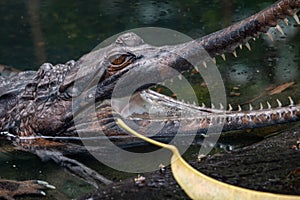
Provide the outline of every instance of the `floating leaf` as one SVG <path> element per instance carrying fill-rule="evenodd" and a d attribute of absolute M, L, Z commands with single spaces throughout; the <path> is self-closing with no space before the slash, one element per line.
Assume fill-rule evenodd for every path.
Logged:
<path fill-rule="evenodd" d="M 171 167 L 173 175 L 178 183 L 190 198 L 195 199 L 203 199 L 207 200 L 214 199 L 214 200 L 218 199 L 222 200 L 227 199 L 242 199 L 271 200 L 300 200 L 300 196 L 286 195 L 255 191 L 254 190 L 246 189 L 224 183 L 209 177 L 201 173 L 189 165 L 181 156 L 178 150 L 175 146 L 167 144 L 162 143 L 151 139 L 139 134 L 127 126 L 121 119 L 117 119 L 118 124 L 125 130 L 139 138 L 154 145 L 164 148 L 168 149 L 173 152 L 171 160 Z"/>

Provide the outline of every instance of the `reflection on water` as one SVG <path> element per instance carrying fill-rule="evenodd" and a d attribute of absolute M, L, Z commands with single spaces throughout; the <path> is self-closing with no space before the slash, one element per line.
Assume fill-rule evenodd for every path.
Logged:
<path fill-rule="evenodd" d="M 0 0 L 1 23 L 0 36 L 0 64 L 13 66 L 21 70 L 37 69 L 42 62 L 63 63 L 69 60 L 78 58 L 92 49 L 99 43 L 110 36 L 125 30 L 146 26 L 155 26 L 173 29 L 189 35 L 194 38 L 208 34 L 252 14 L 273 2 L 269 0 L 240 1 L 208 0 L 165 1 L 107 0 L 74 1 L 68 0 L 64 1 L 52 0 L 22 0 L 16 1 Z M 245 104 L 253 101 L 254 107 L 267 100 L 275 103 L 277 97 L 287 103 L 287 96 L 293 96 L 297 102 L 300 98 L 298 81 L 300 76 L 299 69 L 300 57 L 299 53 L 300 35 L 299 27 L 292 26 L 284 27 L 285 36 L 274 30 L 274 42 L 270 42 L 268 37 L 260 37 L 257 42 L 250 41 L 251 53 L 244 47 L 242 51 L 237 51 L 239 58 L 235 58 L 231 55 L 227 55 L 227 62 L 217 57 L 217 61 L 225 83 L 229 102 L 235 104 Z M 61 197 L 60 199 L 75 197 L 92 189 L 86 184 L 75 177 L 71 176 L 60 167 L 49 161 L 44 163 L 34 155 L 9 149 L 10 144 L 1 144 L 0 161 L 0 177 L 16 179 L 41 179 L 46 180 L 58 187 L 57 191 L 49 191 L 50 199 Z M 280 94 L 271 96 L 264 95 L 267 88 L 295 80 L 295 85 Z M 207 102 L 207 94 L 203 89 L 202 80 L 194 80 L 192 75 L 187 75 L 198 91 L 200 101 Z M 102 166 L 99 170 L 113 174 L 108 169 Z M 237 95 L 230 96 L 233 89 Z M 96 161 L 94 166 L 99 166 Z"/>

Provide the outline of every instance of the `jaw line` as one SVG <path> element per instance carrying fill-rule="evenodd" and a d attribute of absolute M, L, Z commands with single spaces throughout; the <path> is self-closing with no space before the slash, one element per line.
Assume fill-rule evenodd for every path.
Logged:
<path fill-rule="evenodd" d="M 179 120 L 183 118 L 192 118 L 196 116 L 200 116 L 204 117 L 213 114 L 224 114 L 225 110 L 201 107 L 196 105 L 185 103 L 172 98 L 149 89 L 137 92 L 131 97 L 129 104 L 123 107 L 122 103 L 118 104 L 120 102 L 122 102 L 122 98 L 115 100 L 114 104 L 114 108 L 122 117 L 133 120 L 148 120 L 150 119 L 154 121 L 159 120 Z"/>

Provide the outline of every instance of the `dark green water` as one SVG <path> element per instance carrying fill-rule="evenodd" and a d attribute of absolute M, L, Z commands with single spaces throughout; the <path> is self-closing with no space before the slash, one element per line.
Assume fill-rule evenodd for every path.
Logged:
<path fill-rule="evenodd" d="M 194 38 L 203 36 L 231 24 L 234 21 L 240 20 L 269 5 L 273 1 L 223 1 L 219 0 L 185 1 L 108 1 L 98 1 L 94 0 L 86 1 L 63 1 L 53 0 L 49 1 L 27 0 L 14 1 L 2 0 L 0 3 L 0 9 L 2 16 L 0 19 L 1 26 L 0 33 L 0 63 L 14 66 L 21 69 L 37 69 L 39 65 L 46 61 L 54 63 L 65 62 L 71 59 L 77 59 L 82 55 L 90 51 L 99 43 L 108 37 L 120 32 L 130 29 L 148 26 L 162 27 L 176 30 L 186 34 Z M 42 51 L 38 56 L 35 50 L 39 47 Z"/>
<path fill-rule="evenodd" d="M 227 26 L 252 14 L 271 4 L 274 1 L 258 0 L 245 1 L 213 0 L 158 1 L 108 0 L 70 1 L 46 0 L 42 1 L 34 0 L 0 0 L 0 17 L 0 64 L 12 66 L 20 70 L 36 70 L 43 62 L 62 63 L 72 59 L 76 60 L 90 51 L 102 41 L 115 34 L 129 29 L 152 26 L 172 29 L 183 33 L 195 38 L 203 36 Z M 231 55 L 227 55 L 227 63 L 217 58 L 218 65 L 225 83 L 229 102 L 233 104 L 245 104 L 250 101 L 254 101 L 254 106 L 267 100 L 274 104 L 277 97 L 287 104 L 287 96 L 293 96 L 297 102 L 300 98 L 298 81 L 300 76 L 300 34 L 299 27 L 290 26 L 285 29 L 287 37 L 283 39 L 276 34 L 278 40 L 272 43 L 266 38 L 260 37 L 257 42 L 250 41 L 252 51 L 244 50 L 238 51 L 239 59 L 235 58 Z M 35 156 L 27 153 L 9 150 L 0 155 L 0 177 L 22 180 L 29 179 L 41 179 L 49 181 L 57 187 L 57 191 L 49 191 L 49 199 L 58 199 L 73 198 L 93 189 L 82 181 L 66 172 L 62 168 L 51 162 L 43 162 Z M 265 94 L 266 89 L 292 81 L 296 84 L 280 94 L 271 96 Z M 110 175 L 114 179 L 126 176 L 109 170 L 94 160 L 91 165 L 100 171 Z M 198 92 L 200 101 L 207 101 L 207 93 L 199 94 L 202 90 L 201 81 L 193 79 L 191 74 L 191 81 Z M 234 96 L 229 95 L 233 92 L 240 95 Z"/>

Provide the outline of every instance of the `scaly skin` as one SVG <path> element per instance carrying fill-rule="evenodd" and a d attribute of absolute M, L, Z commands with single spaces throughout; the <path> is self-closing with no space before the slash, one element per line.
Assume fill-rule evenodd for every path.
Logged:
<path fill-rule="evenodd" d="M 268 8 L 242 21 L 210 35 L 180 45 L 157 47 L 146 44 L 140 37 L 133 33 L 129 33 L 122 35 L 111 45 L 85 55 L 76 62 L 72 60 L 65 64 L 53 65 L 47 63 L 42 65 L 37 72 L 22 72 L 12 77 L 6 78 L 1 78 L 0 89 L 0 131 L 9 133 L 19 137 L 26 137 L 39 135 L 48 136 L 59 136 L 76 137 L 78 133 L 103 131 L 109 136 L 121 144 L 127 144 L 135 141 L 116 125 L 114 118 L 119 116 L 129 123 L 134 122 L 139 124 L 142 131 L 146 134 L 151 131 L 153 126 L 146 126 L 149 121 L 165 127 L 158 133 L 157 137 L 171 138 L 178 130 L 176 126 L 180 122 L 183 128 L 179 131 L 184 135 L 192 131 L 202 133 L 206 131 L 208 127 L 217 126 L 224 122 L 223 131 L 243 130 L 264 127 L 298 121 L 300 117 L 300 105 L 291 105 L 274 109 L 268 109 L 244 111 L 228 111 L 198 107 L 181 103 L 161 95 L 147 91 L 143 91 L 152 85 L 147 85 L 136 92 L 136 96 L 145 103 L 152 104 L 171 111 L 175 110 L 172 116 L 160 116 L 149 119 L 149 115 L 139 115 L 123 116 L 112 109 L 109 100 L 111 99 L 113 90 L 117 81 L 125 75 L 145 76 L 151 72 L 157 72 L 158 80 L 162 81 L 172 77 L 171 68 L 181 72 L 193 68 L 186 60 L 200 53 L 204 48 L 211 57 L 234 51 L 240 44 L 248 46 L 247 41 L 252 38 L 264 33 L 271 27 L 275 27 L 279 20 L 283 20 L 288 16 L 296 16 L 300 8 L 300 0 L 280 0 Z M 75 129 L 73 120 L 75 115 L 83 113 L 89 115 L 91 107 L 96 102 L 97 116 L 92 117 L 92 121 L 81 123 L 80 118 Z M 85 97 L 86 101 L 72 108 L 72 102 L 80 98 Z M 180 115 L 183 110 L 188 110 L 193 117 L 184 117 Z M 94 89 L 96 84 L 96 94 L 89 98 Z M 91 83 L 82 88 L 80 84 L 75 83 Z M 161 99 L 160 103 L 155 103 L 154 99 Z M 181 56 L 177 56 L 176 52 L 181 52 Z M 127 84 L 120 86 L 126 88 Z M 28 188 L 28 193 L 32 192 Z"/>

